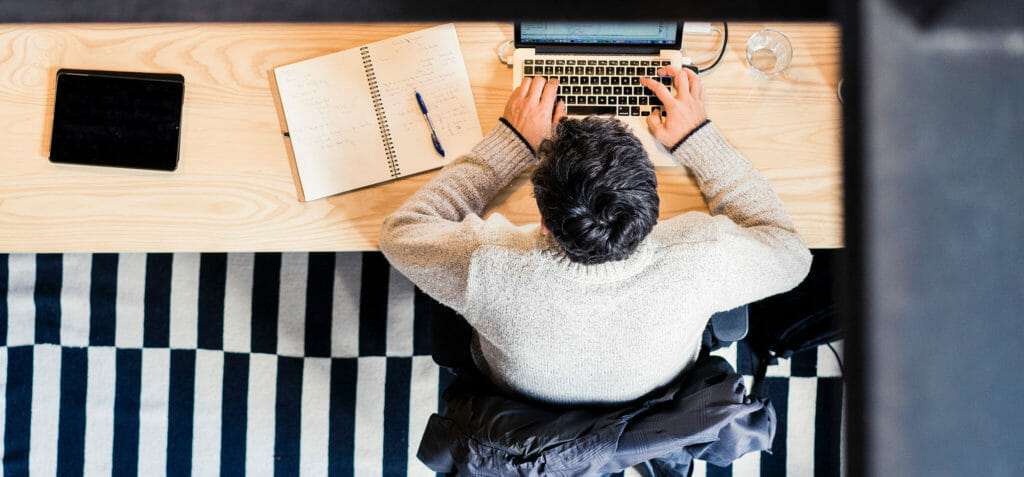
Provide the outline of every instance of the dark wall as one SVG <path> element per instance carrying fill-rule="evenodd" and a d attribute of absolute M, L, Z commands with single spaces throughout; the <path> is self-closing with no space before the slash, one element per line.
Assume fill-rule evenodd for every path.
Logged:
<path fill-rule="evenodd" d="M 818 20 L 835 17 L 831 1 L 789 0 L 760 1 L 756 0 L 691 0 L 642 3 L 604 0 L 581 1 L 511 0 L 501 2 L 474 0 L 167 0 L 3 0 L 0 4 L 0 21 L 16 22 L 111 21 L 121 22 L 162 21 L 307 21 L 318 22 L 341 21 L 431 21 L 503 20 L 540 18 L 553 19 L 595 19 L 614 20 L 679 18 L 702 19 L 769 19 Z"/>
<path fill-rule="evenodd" d="M 843 22 L 846 77 L 854 77 L 844 123 L 847 208 L 847 242 L 855 272 L 850 278 L 848 365 L 850 372 L 850 475 L 1007 476 L 1024 474 L 1024 440 L 1017 435 L 1024 424 L 1020 403 L 1024 390 L 1021 369 L 1024 362 L 1024 135 L 1024 10 L 1018 1 L 926 2 L 866 0 L 849 5 Z"/>

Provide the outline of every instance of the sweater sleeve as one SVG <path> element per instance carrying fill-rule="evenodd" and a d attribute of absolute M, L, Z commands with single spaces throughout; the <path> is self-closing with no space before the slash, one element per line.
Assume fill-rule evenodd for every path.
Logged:
<path fill-rule="evenodd" d="M 728 309 L 788 290 L 799 284 L 809 271 L 811 256 L 805 241 L 797 232 L 780 199 L 770 185 L 744 157 L 726 141 L 711 122 L 705 122 L 675 149 L 672 157 L 692 171 L 722 239 L 727 245 L 719 262 L 709 295 L 719 297 L 718 310 Z"/>
<path fill-rule="evenodd" d="M 446 305 L 458 311 L 464 307 L 470 261 L 473 253 L 478 247 L 480 232 L 483 222 L 479 216 L 493 197 L 524 169 L 536 163 L 537 159 L 515 130 L 505 122 L 501 122 L 467 154 L 451 162 L 384 220 L 379 237 L 379 247 L 391 264 L 425 292 Z"/>

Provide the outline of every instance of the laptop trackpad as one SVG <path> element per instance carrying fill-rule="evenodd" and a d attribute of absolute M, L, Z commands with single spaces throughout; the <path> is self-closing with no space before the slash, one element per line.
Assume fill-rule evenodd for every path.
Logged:
<path fill-rule="evenodd" d="M 647 121 L 647 117 L 635 116 L 629 116 L 627 117 L 616 117 L 621 121 L 640 139 L 652 162 L 656 166 L 676 166 L 676 163 L 672 160 L 671 155 L 667 149 L 650 133 Z"/>

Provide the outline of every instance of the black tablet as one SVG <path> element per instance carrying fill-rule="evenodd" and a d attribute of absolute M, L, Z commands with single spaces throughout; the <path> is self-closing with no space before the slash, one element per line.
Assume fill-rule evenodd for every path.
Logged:
<path fill-rule="evenodd" d="M 57 72 L 55 105 L 49 161 L 56 163 L 124 167 L 173 171 L 177 168 L 184 83 L 183 75 L 166 74 L 62 69 Z"/>

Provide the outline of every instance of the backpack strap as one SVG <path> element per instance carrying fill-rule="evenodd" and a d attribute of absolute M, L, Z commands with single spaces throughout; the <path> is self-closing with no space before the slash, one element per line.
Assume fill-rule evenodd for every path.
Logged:
<path fill-rule="evenodd" d="M 766 374 L 769 365 L 773 360 L 771 352 L 768 352 L 763 356 L 756 354 L 751 354 L 757 359 L 756 368 L 751 387 L 750 394 L 759 397 L 764 397 L 764 389 Z"/>

